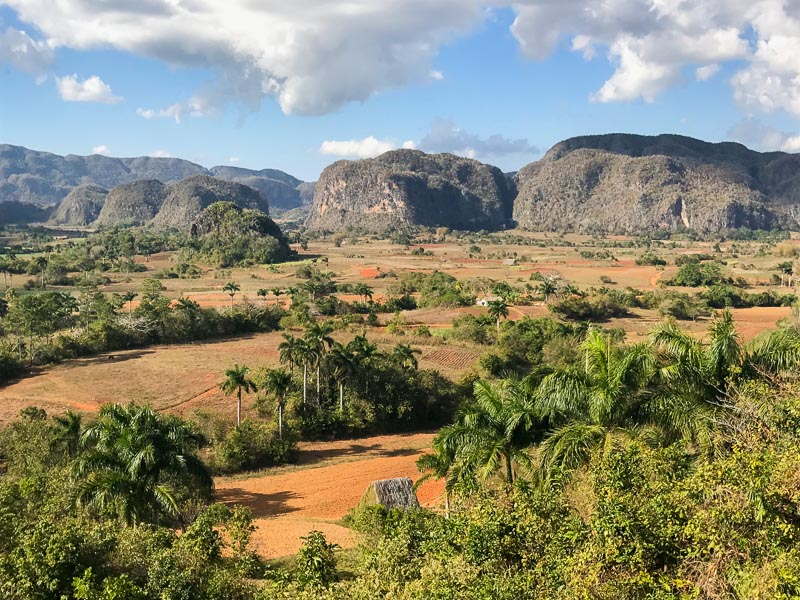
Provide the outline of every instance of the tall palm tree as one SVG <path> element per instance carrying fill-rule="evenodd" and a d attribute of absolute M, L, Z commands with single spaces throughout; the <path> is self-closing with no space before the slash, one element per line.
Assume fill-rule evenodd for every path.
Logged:
<path fill-rule="evenodd" d="M 344 400 L 344 388 L 345 382 L 351 378 L 357 371 L 358 362 L 356 356 L 349 347 L 336 342 L 330 351 L 330 358 L 333 370 L 333 375 L 339 387 L 339 413 L 343 412 Z"/>
<path fill-rule="evenodd" d="M 369 368 L 372 361 L 380 354 L 377 345 L 372 344 L 363 333 L 354 337 L 347 345 L 348 349 L 352 352 L 361 366 L 365 384 L 365 394 L 368 394 L 369 388 Z"/>
<path fill-rule="evenodd" d="M 277 401 L 276 405 L 278 414 L 279 437 L 282 441 L 283 419 L 283 414 L 286 403 L 286 396 L 291 388 L 292 380 L 290 373 L 281 369 L 268 369 L 265 374 L 262 381 L 262 389 L 274 395 Z"/>
<path fill-rule="evenodd" d="M 308 371 L 309 365 L 315 364 L 318 359 L 319 353 L 316 345 L 311 343 L 305 339 L 299 339 L 296 343 L 294 354 L 296 361 L 303 366 L 303 406 L 307 401 L 307 393 Z"/>
<path fill-rule="evenodd" d="M 558 292 L 558 287 L 556 283 L 553 279 L 543 279 L 537 287 L 538 291 L 543 297 L 545 304 L 549 303 L 550 298 Z"/>
<path fill-rule="evenodd" d="M 45 272 L 48 265 L 48 259 L 44 256 L 38 256 L 33 260 L 36 266 L 40 273 L 41 279 L 41 289 L 44 289 L 45 285 Z"/>
<path fill-rule="evenodd" d="M 266 296 L 267 296 L 269 292 L 267 289 L 263 288 L 259 288 L 255 294 L 261 298 L 263 302 L 266 302 Z"/>
<path fill-rule="evenodd" d="M 372 288 L 368 285 L 364 283 L 360 283 L 356 285 L 354 292 L 362 299 L 362 301 L 365 303 L 372 300 L 373 296 L 373 292 Z"/>
<path fill-rule="evenodd" d="M 424 454 L 418 458 L 415 464 L 419 472 L 424 475 L 414 483 L 414 488 L 418 489 L 421 485 L 430 480 L 445 480 L 445 516 L 448 520 L 450 516 L 451 503 L 450 500 L 454 485 L 455 479 L 450 476 L 456 459 L 455 452 L 448 449 L 442 444 L 434 444 L 433 452 Z"/>
<path fill-rule="evenodd" d="M 281 363 L 288 363 L 290 367 L 290 374 L 293 374 L 293 370 L 296 363 L 300 361 L 297 360 L 297 351 L 299 340 L 290 334 L 283 333 L 284 342 L 282 342 L 278 345 L 279 357 Z"/>
<path fill-rule="evenodd" d="M 314 322 L 311 326 L 307 328 L 305 338 L 306 342 L 316 350 L 315 358 L 317 393 L 317 403 L 320 404 L 321 363 L 326 349 L 328 349 L 333 345 L 334 341 L 330 335 L 333 331 L 332 325 L 327 322 Z"/>
<path fill-rule="evenodd" d="M 248 377 L 249 369 L 246 365 L 241 367 L 236 363 L 234 367 L 225 371 L 226 378 L 220 386 L 220 388 L 226 395 L 230 395 L 235 392 L 237 393 L 237 428 L 241 423 L 242 392 L 249 393 L 257 391 L 257 385 Z"/>
<path fill-rule="evenodd" d="M 223 292 L 227 293 L 230 297 L 231 305 L 232 309 L 234 305 L 234 298 L 235 294 L 241 290 L 240 285 L 234 282 L 227 282 L 223 287 Z"/>
<path fill-rule="evenodd" d="M 536 403 L 540 415 L 548 419 L 554 426 L 540 446 L 540 467 L 542 476 L 547 480 L 559 470 L 568 472 L 585 463 L 596 448 L 606 444 L 609 448 L 615 435 L 628 435 L 644 429 L 648 433 L 666 434 L 672 436 L 696 434 L 703 421 L 695 410 L 676 395 L 653 393 L 653 386 L 663 374 L 656 369 L 652 349 L 643 343 L 622 349 L 611 344 L 610 337 L 596 330 L 590 330 L 582 346 L 585 358 L 582 367 L 557 369 L 543 378 L 536 389 Z"/>
<path fill-rule="evenodd" d="M 128 304 L 129 312 L 129 316 L 132 312 L 132 302 L 138 296 L 137 292 L 129 291 L 122 295 L 123 304 L 124 303 Z"/>
<path fill-rule="evenodd" d="M 397 344 L 394 348 L 391 356 L 401 367 L 405 368 L 418 369 L 418 362 L 416 355 L 421 354 L 421 350 L 412 347 L 408 344 Z"/>
<path fill-rule="evenodd" d="M 488 302 L 488 313 L 490 317 L 496 320 L 497 332 L 499 335 L 501 319 L 507 318 L 509 314 L 508 306 L 504 300 L 496 300 Z"/>
<path fill-rule="evenodd" d="M 105 404 L 99 411 L 97 421 L 86 430 L 81 437 L 82 452 L 75 470 L 78 505 L 92 505 L 103 511 L 112 510 L 132 524 L 144 521 L 158 522 L 160 515 L 176 516 L 179 511 L 174 492 L 169 482 L 196 482 L 210 491 L 212 483 L 208 470 L 195 453 L 205 440 L 189 424 L 176 416 L 160 415 L 150 408 L 131 405 Z"/>
<path fill-rule="evenodd" d="M 513 485 L 515 478 L 514 465 L 527 467 L 532 463 L 527 450 L 541 436 L 541 424 L 536 415 L 533 398 L 529 388 L 523 381 L 505 380 L 497 384 L 484 381 L 476 382 L 474 388 L 475 402 L 460 413 L 455 423 L 441 429 L 434 443 L 441 448 L 440 452 L 451 453 L 457 463 L 485 479 L 496 473 L 501 473 L 508 485 Z"/>

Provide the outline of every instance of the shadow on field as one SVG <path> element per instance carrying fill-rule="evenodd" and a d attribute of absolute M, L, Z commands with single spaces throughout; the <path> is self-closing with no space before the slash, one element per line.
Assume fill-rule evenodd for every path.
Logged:
<path fill-rule="evenodd" d="M 307 465 L 329 460 L 354 456 L 369 455 L 370 458 L 391 457 L 407 456 L 417 454 L 420 450 L 405 448 L 390 450 L 384 450 L 381 444 L 366 445 L 355 443 L 346 446 L 327 449 L 301 450 L 298 459 L 299 464 Z"/>
<path fill-rule="evenodd" d="M 288 505 L 286 501 L 299 497 L 296 493 L 289 491 L 284 491 L 266 494 L 256 493 L 237 488 L 214 491 L 215 500 L 232 505 L 242 505 L 250 508 L 255 518 L 276 516 L 297 511 L 298 509 Z"/>
<path fill-rule="evenodd" d="M 93 357 L 81 358 L 74 361 L 73 366 L 92 364 L 109 364 L 123 362 L 140 358 L 147 355 L 154 354 L 155 350 L 146 350 L 128 351 L 124 351 L 121 353 L 112 353 L 95 356 Z"/>

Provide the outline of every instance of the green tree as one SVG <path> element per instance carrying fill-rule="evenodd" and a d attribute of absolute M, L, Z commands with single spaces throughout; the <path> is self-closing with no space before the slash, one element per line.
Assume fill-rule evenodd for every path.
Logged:
<path fill-rule="evenodd" d="M 305 339 L 299 339 L 296 343 L 296 347 L 294 351 L 295 360 L 303 366 L 303 406 L 307 401 L 307 393 L 308 371 L 310 365 L 315 364 L 318 359 L 319 355 L 316 345 Z"/>
<path fill-rule="evenodd" d="M 485 381 L 477 381 L 474 386 L 474 402 L 460 413 L 455 423 L 442 428 L 434 442 L 434 447 L 441 447 L 441 452 L 451 453 L 462 468 L 475 473 L 484 479 L 500 471 L 509 487 L 515 480 L 514 465 L 528 467 L 531 463 L 528 450 L 540 433 L 533 398 L 526 384 L 515 380 L 505 380 L 495 384 Z"/>
<path fill-rule="evenodd" d="M 343 412 L 344 402 L 344 389 L 345 383 L 357 374 L 358 366 L 357 358 L 350 348 L 336 342 L 330 350 L 330 359 L 334 377 L 337 383 L 339 390 L 339 413 Z"/>
<path fill-rule="evenodd" d="M 299 344 L 299 340 L 290 334 L 282 333 L 284 340 L 278 345 L 279 357 L 281 363 L 288 363 L 290 368 L 290 374 L 293 374 L 294 365 L 299 362 L 297 356 L 297 349 Z"/>
<path fill-rule="evenodd" d="M 327 587 L 332 583 L 338 580 L 338 575 L 336 567 L 336 560 L 334 552 L 340 547 L 336 544 L 329 543 L 320 531 L 311 531 L 307 536 L 301 537 L 303 543 L 298 553 L 297 564 L 301 584 L 305 586 L 320 587 Z"/>
<path fill-rule="evenodd" d="M 132 302 L 138 296 L 137 292 L 129 291 L 122 295 L 123 304 L 124 303 L 128 304 L 129 312 L 129 316 L 132 312 Z"/>
<path fill-rule="evenodd" d="M 448 449 L 444 444 L 439 443 L 434 445 L 433 452 L 424 454 L 418 458 L 415 464 L 418 470 L 422 475 L 414 484 L 414 488 L 417 489 L 426 482 L 430 480 L 445 480 L 445 515 L 448 520 L 450 518 L 451 504 L 451 496 L 453 489 L 455 480 L 450 475 L 456 459 L 455 453 L 452 449 Z"/>
<path fill-rule="evenodd" d="M 418 362 L 416 355 L 422 354 L 420 350 L 411 346 L 410 344 L 397 344 L 392 351 L 391 358 L 403 368 L 410 368 L 414 370 L 418 369 Z"/>
<path fill-rule="evenodd" d="M 249 393 L 257 391 L 257 385 L 248 377 L 249 369 L 246 365 L 241 367 L 236 363 L 234 367 L 225 371 L 226 378 L 220 386 L 220 388 L 226 395 L 230 395 L 235 392 L 237 393 L 237 428 L 241 423 L 242 392 Z"/>
<path fill-rule="evenodd" d="M 320 404 L 321 376 L 321 367 L 322 361 L 325 351 L 333 345 L 334 341 L 330 334 L 334 331 L 331 324 L 327 322 L 315 322 L 306 329 L 305 340 L 310 347 L 314 349 L 314 364 L 316 368 L 317 403 Z"/>
<path fill-rule="evenodd" d="M 292 380 L 291 374 L 281 369 L 268 369 L 264 375 L 261 384 L 261 389 L 275 396 L 278 416 L 279 435 L 279 439 L 283 440 L 283 415 L 286 404 L 286 397 L 291 388 Z"/>
<path fill-rule="evenodd" d="M 80 439 L 84 450 L 79 457 L 75 471 L 78 504 L 92 506 L 100 510 L 116 513 L 131 524 L 145 521 L 158 522 L 161 515 L 176 516 L 179 511 L 174 485 L 180 483 L 188 487 L 199 484 L 208 493 L 211 488 L 211 477 L 206 467 L 195 454 L 204 439 L 188 424 L 177 416 L 161 416 L 151 408 L 134 405 L 105 404 L 99 411 L 97 421 L 86 429 Z"/>
<path fill-rule="evenodd" d="M 227 282 L 223 287 L 223 292 L 227 293 L 230 297 L 231 301 L 231 310 L 234 305 L 234 297 L 236 293 L 240 291 L 240 287 L 237 283 L 233 282 Z"/>
<path fill-rule="evenodd" d="M 502 299 L 488 302 L 488 313 L 490 317 L 496 321 L 496 326 L 497 332 L 499 335 L 501 320 L 508 317 L 509 313 L 508 305 Z"/>

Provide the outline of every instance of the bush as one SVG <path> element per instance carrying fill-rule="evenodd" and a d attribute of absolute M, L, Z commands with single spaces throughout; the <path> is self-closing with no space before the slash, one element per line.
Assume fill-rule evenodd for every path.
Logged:
<path fill-rule="evenodd" d="M 329 543 L 323 534 L 319 531 L 311 531 L 307 536 L 300 538 L 304 541 L 297 557 L 298 579 L 303 586 L 326 587 L 339 579 L 336 567 L 336 558 L 334 552 L 340 547 L 336 544 Z"/>
<path fill-rule="evenodd" d="M 635 264 L 641 266 L 665 266 L 668 262 L 652 252 L 646 252 L 639 257 L 635 259 Z"/>
<path fill-rule="evenodd" d="M 214 457 L 214 467 L 218 472 L 229 473 L 252 470 L 283 464 L 292 460 L 296 451 L 296 441 L 289 431 L 285 427 L 283 440 L 278 439 L 277 431 L 271 426 L 245 419 L 239 427 L 233 429 L 220 440 L 215 440 L 213 449 Z"/>
<path fill-rule="evenodd" d="M 550 305 L 550 310 L 566 319 L 573 320 L 598 322 L 629 315 L 628 308 L 622 304 L 615 298 L 608 294 L 603 294 L 594 297 L 586 298 L 568 298 Z"/>

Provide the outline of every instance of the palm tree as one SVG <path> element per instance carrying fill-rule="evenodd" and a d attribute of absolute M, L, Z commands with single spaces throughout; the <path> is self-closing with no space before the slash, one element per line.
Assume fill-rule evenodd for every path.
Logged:
<path fill-rule="evenodd" d="M 51 446 L 55 448 L 61 448 L 66 456 L 73 457 L 77 455 L 80 442 L 82 423 L 82 419 L 81 415 L 70 410 L 68 410 L 65 414 L 53 417 L 53 423 L 51 439 Z"/>
<path fill-rule="evenodd" d="M 421 353 L 420 349 L 413 348 L 408 344 L 397 344 L 392 351 L 392 358 L 400 365 L 404 368 L 411 368 L 415 370 L 418 369 L 418 363 L 416 355 Z"/>
<path fill-rule="evenodd" d="M 611 445 L 615 436 L 642 433 L 689 437 L 696 436 L 701 429 L 703 420 L 696 407 L 683 401 L 681 397 L 659 391 L 654 387 L 664 376 L 664 370 L 658 370 L 652 348 L 644 343 L 621 349 L 612 345 L 609 337 L 596 330 L 590 330 L 582 346 L 585 357 L 584 364 L 579 368 L 557 369 L 543 378 L 536 389 L 536 404 L 540 415 L 550 421 L 555 427 L 547 435 L 540 447 L 540 470 L 543 477 L 548 480 L 559 470 L 568 472 L 584 464 L 596 448 Z"/>
<path fill-rule="evenodd" d="M 726 309 L 712 323 L 709 329 L 709 341 L 705 343 L 683 332 L 673 323 L 667 323 L 656 330 L 653 335 L 653 343 L 664 365 L 665 380 L 673 394 L 680 395 L 707 406 L 726 409 L 733 407 L 731 393 L 740 379 L 760 379 L 772 377 L 783 371 L 793 369 L 800 365 L 800 332 L 793 328 L 779 329 L 746 346 L 742 344 L 731 313 Z"/>
<path fill-rule="evenodd" d="M 369 372 L 368 368 L 373 359 L 379 355 L 378 346 L 369 342 L 365 334 L 360 334 L 352 339 L 347 345 L 348 349 L 353 353 L 360 365 L 362 365 L 362 371 L 364 375 L 365 387 L 365 394 L 368 394 L 369 378 Z"/>
<path fill-rule="evenodd" d="M 265 374 L 262 383 L 262 389 L 274 395 L 277 400 L 278 421 L 279 429 L 279 439 L 282 440 L 283 420 L 283 412 L 285 407 L 287 394 L 291 388 L 292 379 L 291 374 L 281 369 L 269 369 Z"/>
<path fill-rule="evenodd" d="M 273 288 L 271 291 L 275 298 L 276 304 L 277 306 L 279 303 L 279 297 L 283 294 L 283 290 L 279 288 Z"/>
<path fill-rule="evenodd" d="M 168 482 L 194 480 L 210 491 L 212 483 L 208 470 L 195 453 L 205 440 L 189 424 L 176 416 L 160 415 L 150 408 L 131 405 L 105 404 L 99 411 L 98 420 L 81 435 L 82 452 L 75 470 L 78 504 L 93 506 L 103 511 L 112 510 L 134 525 L 139 522 L 149 520 L 157 523 L 161 515 L 175 516 L 179 513 L 174 491 Z"/>
<path fill-rule="evenodd" d="M 501 471 L 509 487 L 515 481 L 514 464 L 527 467 L 532 463 L 527 450 L 541 435 L 541 423 L 537 417 L 532 394 L 525 383 L 514 380 L 505 380 L 496 384 L 485 381 L 476 382 L 474 388 L 475 402 L 461 412 L 454 424 L 444 427 L 436 437 L 434 447 L 441 446 L 441 452 L 451 453 L 462 468 L 475 472 L 484 479 Z"/>
<path fill-rule="evenodd" d="M 300 287 L 308 293 L 311 297 L 312 302 L 315 302 L 317 294 L 321 291 L 322 287 L 318 281 L 312 279 L 300 285 Z"/>
<path fill-rule="evenodd" d="M 37 256 L 34 260 L 35 265 L 40 272 L 41 278 L 41 289 L 44 289 L 45 285 L 45 271 L 48 265 L 48 259 L 44 256 Z"/>
<path fill-rule="evenodd" d="M 242 392 L 249 393 L 257 391 L 257 385 L 247 376 L 250 369 L 246 366 L 239 367 L 236 363 L 234 367 L 225 371 L 226 378 L 220 386 L 220 388 L 226 395 L 230 395 L 235 392 L 237 393 L 237 428 L 241 423 Z"/>
<path fill-rule="evenodd" d="M 362 300 L 365 303 L 372 300 L 373 296 L 373 292 L 372 288 L 368 285 L 364 283 L 359 283 L 355 288 L 355 292 Z"/>
<path fill-rule="evenodd" d="M 424 454 L 418 458 L 415 464 L 418 470 L 423 476 L 414 483 L 414 488 L 418 489 L 421 485 L 430 480 L 445 480 L 445 518 L 450 519 L 450 498 L 453 490 L 455 479 L 450 476 L 456 458 L 454 452 L 446 448 L 441 444 L 435 444 L 433 448 L 434 452 Z"/>
<path fill-rule="evenodd" d="M 334 341 L 330 335 L 333 331 L 333 327 L 327 322 L 314 322 L 306 331 L 305 339 L 315 350 L 316 381 L 317 387 L 317 402 L 320 403 L 320 386 L 321 364 L 325 350 L 333 345 Z"/>
<path fill-rule="evenodd" d="M 123 303 L 127 303 L 129 308 L 129 316 L 132 312 L 132 302 L 138 296 L 137 292 L 129 291 L 122 295 Z"/>
<path fill-rule="evenodd" d="M 293 374 L 294 365 L 298 362 L 297 357 L 298 339 L 289 334 L 283 333 L 284 342 L 281 342 L 278 346 L 279 355 L 281 363 L 288 363 L 290 367 L 290 373 Z"/>
<path fill-rule="evenodd" d="M 548 304 L 550 297 L 558 292 L 558 287 L 556 283 L 553 279 L 543 279 L 537 287 L 538 291 L 543 297 L 545 304 Z"/>
<path fill-rule="evenodd" d="M 305 405 L 307 400 L 307 392 L 308 370 L 309 365 L 313 364 L 317 361 L 319 354 L 316 346 L 305 339 L 299 339 L 296 343 L 296 347 L 294 353 L 295 358 L 303 367 L 303 405 Z"/>
<path fill-rule="evenodd" d="M 223 292 L 227 293 L 230 297 L 231 301 L 231 309 L 234 305 L 234 297 L 236 293 L 240 291 L 240 287 L 237 283 L 233 282 L 227 282 L 223 288 Z"/>
<path fill-rule="evenodd" d="M 508 317 L 509 313 L 508 306 L 504 300 L 494 300 L 487 303 L 489 316 L 496 320 L 497 333 L 499 334 L 500 330 L 500 325 L 501 319 Z"/>
<path fill-rule="evenodd" d="M 261 297 L 263 302 L 266 302 L 266 296 L 267 296 L 269 292 L 266 288 L 261 288 L 257 290 L 256 295 L 260 297 L 260 299 Z"/>
<path fill-rule="evenodd" d="M 337 382 L 339 389 L 339 413 L 343 412 L 344 400 L 344 384 L 349 379 L 357 372 L 357 358 L 350 348 L 336 342 L 330 351 L 330 358 L 333 369 L 333 375 Z"/>

